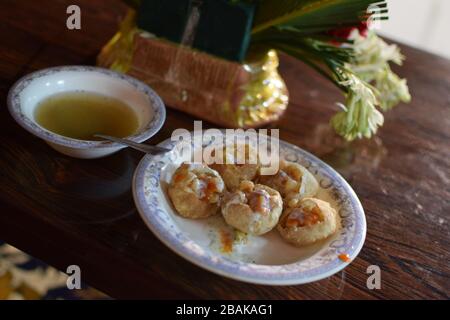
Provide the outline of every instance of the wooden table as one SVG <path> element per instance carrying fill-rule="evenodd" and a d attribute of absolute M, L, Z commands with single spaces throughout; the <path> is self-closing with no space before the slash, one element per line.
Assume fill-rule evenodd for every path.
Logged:
<path fill-rule="evenodd" d="M 9 87 L 21 76 L 31 71 L 56 65 L 93 64 L 101 46 L 112 36 L 125 8 L 119 1 L 102 0 L 90 1 L 52 1 L 2 0 L 0 4 L 0 72 L 1 130 L 0 147 L 0 238 L 62 270 L 75 263 L 81 267 L 83 281 L 117 298 L 238 298 L 303 299 L 330 298 L 334 299 L 449 298 L 450 288 L 449 250 L 450 174 L 450 61 L 406 46 L 401 46 L 408 59 L 398 73 L 407 78 L 414 99 L 410 105 L 401 105 L 386 115 L 385 124 L 375 140 L 346 144 L 332 134 L 327 123 L 336 109 L 335 102 L 343 99 L 334 87 L 304 65 L 286 57 L 282 59 L 281 71 L 291 92 L 291 102 L 285 117 L 271 127 L 280 128 L 281 138 L 304 148 L 326 160 L 346 177 L 362 201 L 368 221 L 367 239 L 359 257 L 344 271 L 324 280 L 307 285 L 284 287 L 252 285 L 226 279 L 201 269 L 174 254 L 155 238 L 140 219 L 133 202 L 130 187 L 134 169 L 142 155 L 129 149 L 107 158 L 96 160 L 76 160 L 57 153 L 40 140 L 20 128 L 9 115 L 6 106 L 6 97 Z M 168 137 L 175 128 L 192 128 L 194 119 L 182 113 L 169 110 L 166 123 L 160 133 L 149 141 L 156 143 Z M 70 31 L 65 28 L 67 6 L 73 3 L 80 5 L 82 12 L 82 31 Z M 369 290 L 366 286 L 368 265 L 377 265 L 382 269 L 382 290 Z"/>

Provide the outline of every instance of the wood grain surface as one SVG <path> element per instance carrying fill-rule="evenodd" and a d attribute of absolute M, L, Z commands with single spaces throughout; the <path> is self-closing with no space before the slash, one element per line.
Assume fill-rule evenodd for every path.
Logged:
<path fill-rule="evenodd" d="M 450 230 L 449 225 L 450 203 L 450 61 L 406 46 L 401 47 L 407 58 L 404 66 L 396 71 L 408 79 L 414 101 L 408 105 L 401 105 L 386 115 L 385 124 L 376 139 L 347 144 L 334 135 L 327 122 L 336 110 L 335 102 L 343 99 L 333 86 L 302 64 L 288 57 L 282 57 L 281 70 L 291 94 L 291 103 L 284 117 L 270 127 L 279 128 L 281 138 L 318 155 L 344 175 L 360 198 L 367 216 L 368 230 L 365 244 L 359 256 L 343 271 L 325 280 L 301 286 L 276 287 L 247 284 L 224 278 L 198 268 L 170 251 L 148 230 L 136 212 L 130 189 L 133 172 L 142 155 L 131 150 L 125 150 L 107 158 L 95 160 L 77 160 L 56 153 L 42 141 L 20 128 L 8 113 L 6 103 L 7 90 L 19 77 L 34 70 L 58 65 L 93 64 L 102 45 L 113 35 L 126 8 L 119 1 L 1 0 L 0 5 L 0 149 L 0 238 L 37 257 L 65 271 L 68 265 L 77 264 L 82 268 L 82 280 L 116 298 L 299 299 L 398 299 L 421 298 L 448 299 L 450 295 Z M 166 123 L 160 132 L 148 143 L 156 143 L 168 137 L 175 128 L 192 128 L 194 118 L 169 109 Z M 69 4 L 78 4 L 82 11 L 82 31 L 66 30 L 66 9 Z M 378 265 L 381 269 L 381 290 L 369 290 L 366 285 L 368 265 Z"/>

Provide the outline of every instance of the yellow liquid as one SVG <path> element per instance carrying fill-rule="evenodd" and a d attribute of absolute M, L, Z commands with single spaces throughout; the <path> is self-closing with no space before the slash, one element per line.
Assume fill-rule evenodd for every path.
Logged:
<path fill-rule="evenodd" d="M 83 140 L 100 140 L 92 135 L 103 134 L 121 138 L 135 134 L 139 125 L 138 119 L 136 114 L 128 105 L 117 99 L 93 93 L 85 92 L 70 92 L 53 95 L 41 102 L 37 107 L 34 114 L 36 122 L 44 128 L 57 134 L 71 138 Z"/>

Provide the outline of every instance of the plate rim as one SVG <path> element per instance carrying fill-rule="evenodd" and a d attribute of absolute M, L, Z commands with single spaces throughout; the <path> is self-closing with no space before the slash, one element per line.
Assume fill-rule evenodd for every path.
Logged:
<path fill-rule="evenodd" d="M 145 200 L 144 191 L 140 193 L 136 190 L 138 183 L 137 179 L 139 178 L 143 181 L 147 169 L 149 165 L 156 156 L 151 155 L 147 155 L 142 158 L 135 170 L 132 183 L 132 192 L 134 201 L 138 212 L 144 222 L 154 235 L 171 250 L 178 255 L 197 266 L 203 269 L 230 279 L 238 280 L 247 283 L 278 286 L 297 285 L 309 283 L 321 280 L 329 277 L 337 273 L 350 265 L 359 254 L 365 242 L 367 230 L 367 223 L 364 210 L 360 201 L 352 187 L 349 184 L 337 171 L 317 157 L 305 150 L 295 145 L 280 139 L 279 138 L 280 145 L 284 145 L 295 150 L 298 153 L 307 155 L 312 160 L 331 174 L 339 179 L 355 209 L 355 215 L 359 216 L 361 224 L 360 239 L 355 243 L 355 247 L 350 257 L 350 262 L 342 262 L 331 268 L 325 271 L 312 276 L 285 279 L 281 278 L 266 278 L 257 276 L 253 277 L 223 270 L 212 265 L 204 263 L 195 256 L 181 249 L 172 243 L 171 239 L 165 237 L 147 217 L 146 212 L 149 208 L 143 206 Z M 157 144 L 160 146 L 164 146 L 172 141 L 171 137 Z M 211 251 L 211 255 L 216 255 L 222 258 L 227 259 L 227 258 Z M 252 264 L 270 268 L 270 265 Z M 229 260 L 230 261 L 239 265 L 237 261 Z M 251 264 L 251 263 L 240 262 L 243 264 Z M 189 134 L 194 135 L 193 130 Z"/>

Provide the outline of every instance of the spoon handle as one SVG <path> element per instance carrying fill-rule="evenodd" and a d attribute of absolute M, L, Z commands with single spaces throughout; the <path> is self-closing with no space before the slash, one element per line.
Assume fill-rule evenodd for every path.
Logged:
<path fill-rule="evenodd" d="M 130 140 L 119 138 L 114 137 L 106 135 L 98 134 L 93 135 L 97 137 L 107 140 L 119 143 L 127 146 L 142 152 L 154 155 L 171 151 L 170 149 L 160 147 L 156 146 L 139 143 Z"/>

